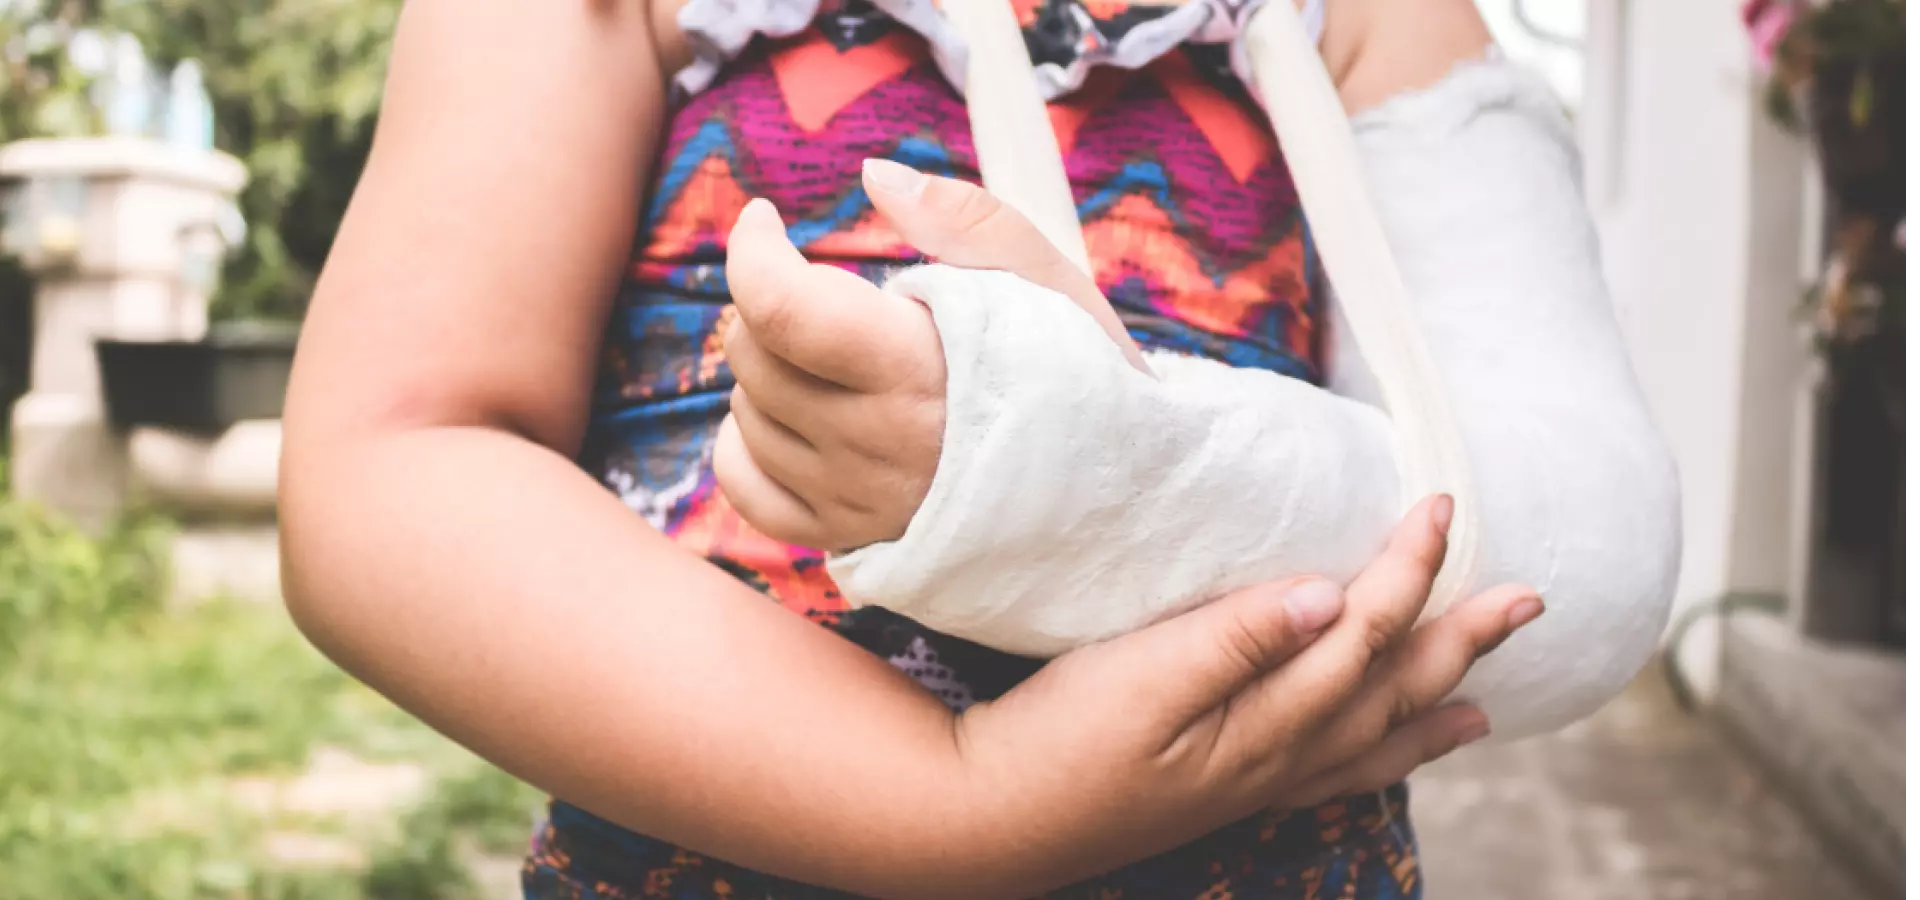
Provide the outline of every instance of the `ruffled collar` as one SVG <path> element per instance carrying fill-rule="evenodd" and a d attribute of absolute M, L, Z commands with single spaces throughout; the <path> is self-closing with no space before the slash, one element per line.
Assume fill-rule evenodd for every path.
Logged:
<path fill-rule="evenodd" d="M 1134 70 L 1185 44 L 1225 45 L 1233 72 L 1243 80 L 1250 77 L 1239 38 L 1251 16 L 1267 0 L 1192 0 L 1176 5 L 1078 0 L 1009 0 L 1015 4 L 1042 97 L 1051 101 L 1079 89 L 1096 67 L 1107 66 Z M 846 45 L 863 43 L 895 22 L 925 37 L 942 75 L 959 90 L 964 83 L 968 49 L 932 0 L 689 0 L 677 18 L 694 52 L 694 61 L 675 75 L 675 88 L 684 96 L 701 92 L 757 37 L 784 38 L 799 34 L 818 21 L 831 41 Z M 1303 7 L 1304 25 L 1317 37 L 1323 19 L 1322 0 L 1307 0 Z"/>

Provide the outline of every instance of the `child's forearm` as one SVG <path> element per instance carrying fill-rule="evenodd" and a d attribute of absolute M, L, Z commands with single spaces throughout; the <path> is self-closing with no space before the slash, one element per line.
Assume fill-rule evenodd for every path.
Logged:
<path fill-rule="evenodd" d="M 996 832 L 972 796 L 955 796 L 961 778 L 947 709 L 882 661 L 796 616 L 665 541 L 564 458 L 522 439 L 483 428 L 425 428 L 288 450 L 283 517 L 288 598 L 299 624 L 333 659 L 432 725 L 543 789 L 634 829 L 747 865 L 812 882 L 886 896 L 941 883 L 993 884 L 988 858 L 1009 848 L 979 845 Z"/>
<path fill-rule="evenodd" d="M 292 433 L 284 459 L 282 518 L 289 604 L 302 627 L 327 653 L 429 723 L 525 779 L 625 826 L 753 869 L 867 896 L 980 899 L 1028 897 L 1177 846 L 1271 803 L 1366 776 L 1376 758 L 1398 768 L 1410 748 L 1431 759 L 1459 720 L 1436 711 L 1389 733 L 1388 709 L 1423 711 L 1458 678 L 1464 662 L 1511 631 L 1502 601 L 1432 624 L 1389 657 L 1366 636 L 1403 634 L 1440 554 L 1441 530 L 1412 518 L 1346 603 L 1302 602 L 1301 584 L 1248 590 L 1190 618 L 1078 654 L 960 719 L 891 667 L 673 547 L 561 455 L 491 427 L 412 427 L 327 441 Z"/>

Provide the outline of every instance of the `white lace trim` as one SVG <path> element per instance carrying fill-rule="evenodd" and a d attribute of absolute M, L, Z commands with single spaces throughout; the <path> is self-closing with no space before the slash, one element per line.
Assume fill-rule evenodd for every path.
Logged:
<path fill-rule="evenodd" d="M 1249 83 L 1251 76 L 1240 36 L 1249 19 L 1267 0 L 1190 0 L 1159 18 L 1132 28 L 1116 41 L 1102 41 L 1065 65 L 1050 62 L 1036 65 L 1033 72 L 1043 98 L 1053 100 L 1079 89 L 1096 66 L 1138 69 L 1184 43 L 1229 44 L 1229 58 L 1236 76 Z M 674 85 L 682 96 L 692 96 L 708 88 L 726 64 L 745 50 L 754 37 L 786 38 L 803 32 L 818 15 L 822 0 L 689 0 L 677 16 L 695 59 L 674 76 Z M 964 83 L 967 49 L 930 0 L 869 0 L 880 11 L 924 37 L 943 76 L 959 91 Z M 1302 22 L 1316 41 L 1324 26 L 1325 0 L 1306 0 L 1302 5 Z"/>

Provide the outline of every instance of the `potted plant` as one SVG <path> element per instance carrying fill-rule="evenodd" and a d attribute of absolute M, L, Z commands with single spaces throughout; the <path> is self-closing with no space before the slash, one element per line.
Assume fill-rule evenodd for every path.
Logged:
<path fill-rule="evenodd" d="M 1829 245 L 1826 268 L 1813 292 L 1814 321 L 1820 342 L 1830 359 L 1860 352 L 1878 353 L 1888 365 L 1905 354 L 1903 345 L 1889 358 L 1887 345 L 1904 336 L 1905 72 L 1905 0 L 1748 0 L 1743 12 L 1765 80 L 1765 106 L 1777 123 L 1810 136 L 1827 197 Z M 1885 389 L 1901 391 L 1902 380 L 1881 376 Z M 1888 403 L 1889 410 L 1903 416 L 1901 403 Z"/>
<path fill-rule="evenodd" d="M 1827 567 L 1838 566 L 1857 574 L 1823 580 L 1831 592 L 1863 579 L 1875 586 L 1877 614 L 1870 619 L 1829 602 L 1809 611 L 1808 629 L 1831 638 L 1873 636 L 1898 644 L 1904 635 L 1905 140 L 1905 0 L 1748 0 L 1743 12 L 1764 79 L 1764 103 L 1770 115 L 1783 126 L 1809 136 L 1826 198 L 1824 265 L 1807 295 L 1811 329 L 1826 371 L 1817 477 L 1824 486 L 1821 549 Z"/>

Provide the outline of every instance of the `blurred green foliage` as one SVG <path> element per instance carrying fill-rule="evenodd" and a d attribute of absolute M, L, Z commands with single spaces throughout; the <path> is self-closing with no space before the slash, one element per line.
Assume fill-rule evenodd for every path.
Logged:
<path fill-rule="evenodd" d="M 65 49 L 74 32 L 98 16 L 94 0 L 12 0 L 0 4 L 0 143 L 35 136 L 66 136 L 92 133 L 100 127 L 99 115 L 87 99 L 88 79 L 72 65 Z"/>
<path fill-rule="evenodd" d="M 10 494 L 0 420 L 0 873 L 0 900 L 350 900 L 458 900 L 479 895 L 471 867 L 476 857 L 515 857 L 524 847 L 538 793 L 445 740 L 336 669 L 301 639 L 278 607 L 217 602 L 186 609 L 164 609 L 166 521 L 133 515 L 96 536 Z M 98 134 L 104 126 L 88 73 L 75 66 L 67 47 L 76 35 L 122 33 L 136 36 L 159 72 L 189 57 L 200 63 L 216 119 L 216 145 L 246 162 L 252 178 L 240 202 L 250 228 L 215 301 L 216 318 L 297 318 L 366 158 L 400 0 L 0 0 L 0 141 Z M 427 793 L 370 821 L 333 821 L 241 802 L 236 779 L 293 779 L 321 747 L 366 760 L 417 766 L 426 773 Z M 0 411 L 24 387 L 31 285 L 19 268 L 0 259 Z M 293 833 L 336 839 L 354 850 L 350 862 L 297 863 L 269 851 L 269 838 Z"/>
<path fill-rule="evenodd" d="M 365 161 L 384 81 L 387 52 L 401 4 L 398 0 L 93 0 L 102 7 L 102 22 L 138 38 L 156 64 L 167 68 L 188 57 L 200 61 L 215 112 L 217 146 L 244 160 L 252 178 L 242 198 L 242 210 L 250 226 L 248 243 L 227 272 L 215 315 L 298 317 Z"/>
<path fill-rule="evenodd" d="M 8 498 L 5 455 L 0 455 L 0 873 L 0 900 L 460 900 L 481 892 L 472 875 L 475 858 L 511 858 L 523 850 L 539 797 L 532 789 L 466 753 L 347 677 L 306 644 L 276 606 L 217 601 L 188 609 L 163 609 L 165 522 L 136 516 L 95 537 L 26 502 Z M 429 786 L 424 796 L 367 818 L 346 821 L 248 801 L 240 780 L 283 782 L 296 776 L 322 746 L 370 762 L 418 766 Z M 350 860 L 292 861 L 272 852 L 270 838 L 289 835 L 349 848 Z"/>
<path fill-rule="evenodd" d="M 10 0 L 0 3 L 0 142 L 33 136 L 64 136 L 96 133 L 101 126 L 99 111 L 89 101 L 89 79 L 67 58 L 66 43 L 82 29 L 132 34 L 161 72 L 190 57 L 200 62 L 215 114 L 217 146 L 245 161 L 252 178 L 240 202 L 250 228 L 247 243 L 229 266 L 214 316 L 298 318 L 366 157 L 383 84 L 387 52 L 401 0 Z"/>

